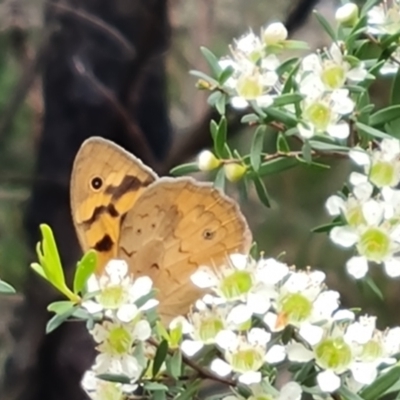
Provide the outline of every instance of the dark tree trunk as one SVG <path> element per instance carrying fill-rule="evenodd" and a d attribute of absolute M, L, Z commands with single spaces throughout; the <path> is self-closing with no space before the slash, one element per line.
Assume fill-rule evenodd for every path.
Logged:
<path fill-rule="evenodd" d="M 166 154 L 170 141 L 170 132 L 165 95 L 165 69 L 163 55 L 168 47 L 169 31 L 166 0 L 68 0 L 61 3 L 53 1 L 48 5 L 46 23 L 51 35 L 43 75 L 45 111 L 43 132 L 38 144 L 36 176 L 25 218 L 26 233 L 32 252 L 39 238 L 39 223 L 47 223 L 53 228 L 66 271 L 70 275 L 80 254 L 70 214 L 69 197 L 69 180 L 73 159 L 81 143 L 87 138 L 95 135 L 110 138 L 146 161 L 161 160 Z M 10 400 L 80 400 L 86 398 L 79 386 L 81 375 L 91 365 L 94 355 L 93 347 L 83 325 L 76 323 L 65 324 L 49 335 L 44 335 L 45 325 L 50 316 L 46 311 L 46 306 L 57 298 L 57 294 L 31 272 L 26 282 L 25 301 L 18 311 L 12 331 L 16 343 L 14 351 L 6 366 L 5 382 L 0 398 Z M 141 134 L 146 139 L 151 155 L 138 138 Z"/>

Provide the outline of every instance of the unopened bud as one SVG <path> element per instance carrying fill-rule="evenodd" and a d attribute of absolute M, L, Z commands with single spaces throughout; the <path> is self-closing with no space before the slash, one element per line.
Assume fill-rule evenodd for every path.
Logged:
<path fill-rule="evenodd" d="M 335 18 L 338 23 L 346 27 L 352 27 L 356 24 L 358 20 L 359 10 L 357 5 L 353 3 L 347 3 L 339 8 L 336 12 L 335 14 Z"/>
<path fill-rule="evenodd" d="M 245 174 L 247 169 L 246 166 L 239 164 L 234 163 L 224 164 L 224 169 L 225 175 L 228 180 L 232 182 L 236 182 L 240 180 L 244 175 Z"/>
<path fill-rule="evenodd" d="M 199 154 L 197 162 L 198 162 L 198 166 L 201 171 L 210 171 L 215 169 L 219 167 L 221 163 L 221 161 L 215 157 L 215 156 L 212 152 L 208 150 L 204 150 Z"/>
<path fill-rule="evenodd" d="M 276 22 L 269 25 L 264 29 L 263 34 L 263 40 L 266 45 L 275 45 L 286 40 L 288 36 L 288 32 L 285 26 L 280 22 Z"/>

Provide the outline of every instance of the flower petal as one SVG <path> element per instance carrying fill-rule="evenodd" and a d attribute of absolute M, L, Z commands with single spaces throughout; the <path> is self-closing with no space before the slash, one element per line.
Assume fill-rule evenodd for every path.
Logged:
<path fill-rule="evenodd" d="M 317 379 L 318 385 L 322 391 L 326 392 L 331 393 L 338 389 L 339 388 L 341 383 L 340 379 L 334 372 L 330 370 L 326 370 L 326 371 L 321 372 L 317 375 Z"/>
<path fill-rule="evenodd" d="M 349 274 L 353 276 L 355 279 L 359 279 L 364 278 L 368 271 L 368 262 L 366 258 L 362 256 L 354 256 L 348 260 L 346 264 L 346 268 Z"/>
<path fill-rule="evenodd" d="M 220 359 L 216 359 L 214 360 L 213 360 L 210 366 L 211 370 L 218 374 L 220 376 L 226 376 L 228 375 L 232 372 L 232 368 L 229 364 L 224 361 Z"/>

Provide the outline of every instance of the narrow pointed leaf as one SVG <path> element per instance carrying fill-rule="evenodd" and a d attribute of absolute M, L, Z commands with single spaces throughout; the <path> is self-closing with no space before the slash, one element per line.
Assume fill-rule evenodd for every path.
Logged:
<path fill-rule="evenodd" d="M 253 136 L 252 143 L 250 151 L 250 158 L 251 164 L 255 172 L 258 172 L 259 169 L 261 164 L 261 158 L 263 149 L 265 132 L 266 132 L 266 126 L 262 125 L 258 127 Z"/>

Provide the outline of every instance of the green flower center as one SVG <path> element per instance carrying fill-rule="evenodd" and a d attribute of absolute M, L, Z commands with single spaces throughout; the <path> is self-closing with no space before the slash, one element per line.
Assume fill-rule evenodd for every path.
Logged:
<path fill-rule="evenodd" d="M 363 233 L 360 238 L 357 247 L 360 254 L 364 256 L 369 260 L 379 263 L 383 261 L 388 255 L 390 249 L 390 245 L 391 241 L 387 234 L 383 231 L 377 228 L 370 228 Z"/>
<path fill-rule="evenodd" d="M 199 339 L 204 343 L 213 343 L 216 336 L 224 327 L 223 321 L 219 318 L 215 316 L 212 316 L 201 320 L 201 323 L 198 331 Z"/>
<path fill-rule="evenodd" d="M 306 297 L 299 293 L 287 294 L 281 301 L 280 306 L 281 312 L 285 315 L 289 323 L 299 323 L 304 321 L 311 315 L 312 309 L 312 304 Z"/>
<path fill-rule="evenodd" d="M 340 338 L 334 339 L 327 339 L 322 341 L 315 349 L 316 359 L 318 363 L 322 368 L 326 369 L 330 369 L 338 373 L 340 373 L 344 371 L 350 363 L 352 359 L 352 354 L 350 346 L 344 342 L 344 340 Z"/>
<path fill-rule="evenodd" d="M 240 296 L 249 292 L 252 286 L 252 278 L 249 272 L 245 271 L 236 271 L 224 278 L 221 283 L 220 289 L 223 295 L 227 299 L 234 299 Z"/>
<path fill-rule="evenodd" d="M 380 161 L 381 162 L 374 163 L 371 168 L 370 173 L 370 179 L 372 183 L 378 187 L 390 186 L 394 186 L 398 183 L 396 179 L 395 168 L 392 163 Z"/>
<path fill-rule="evenodd" d="M 127 353 L 130 350 L 132 342 L 132 337 L 126 329 L 122 327 L 115 327 L 109 332 L 108 341 L 110 348 L 114 354 L 119 355 Z"/>
<path fill-rule="evenodd" d="M 243 373 L 249 371 L 257 371 L 261 368 L 264 363 L 264 352 L 257 351 L 257 349 L 253 348 L 244 348 L 246 349 L 241 349 L 234 353 L 227 355 L 227 360 L 228 358 L 230 364 L 235 371 Z"/>
<path fill-rule="evenodd" d="M 328 62 L 324 68 L 323 73 L 322 71 L 321 79 L 328 88 L 332 90 L 340 88 L 344 85 L 346 77 L 344 68 L 340 65 L 330 62 Z"/>
<path fill-rule="evenodd" d="M 123 400 L 125 396 L 124 396 L 120 387 L 115 383 L 109 382 L 104 382 L 101 382 L 100 389 L 96 392 L 101 395 L 97 398 L 100 400 Z"/>
<path fill-rule="evenodd" d="M 320 102 L 317 102 L 310 105 L 305 111 L 305 115 L 308 120 L 313 124 L 318 131 L 325 131 L 330 123 L 331 117 L 331 111 L 329 107 L 325 104 Z"/>
<path fill-rule="evenodd" d="M 346 219 L 348 223 L 350 226 L 355 227 L 362 225 L 366 223 L 362 210 L 361 206 L 356 206 L 352 208 L 347 210 L 345 214 L 346 215 Z"/>
<path fill-rule="evenodd" d="M 369 361 L 373 361 L 381 357 L 383 353 L 381 344 L 378 342 L 374 340 L 369 340 L 363 347 L 362 353 L 361 356 L 363 360 L 367 362 Z"/>
<path fill-rule="evenodd" d="M 102 290 L 98 297 L 99 302 L 104 308 L 109 309 L 115 309 L 119 308 L 122 304 L 126 302 L 127 298 L 126 291 L 119 285 L 112 285 L 114 286 L 109 286 Z"/>
<path fill-rule="evenodd" d="M 260 97 L 263 93 L 263 86 L 260 79 L 259 74 L 254 74 L 252 75 L 243 75 L 239 78 L 237 82 L 236 89 L 238 94 L 245 99 L 251 100 Z"/>

